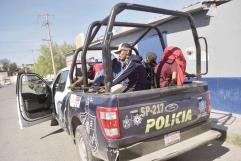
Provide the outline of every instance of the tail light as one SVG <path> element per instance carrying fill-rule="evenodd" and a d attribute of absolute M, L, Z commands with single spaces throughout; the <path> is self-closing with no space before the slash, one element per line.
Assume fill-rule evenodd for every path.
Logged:
<path fill-rule="evenodd" d="M 118 108 L 116 107 L 97 107 L 96 112 L 97 112 L 97 116 L 100 123 L 101 128 L 103 135 L 107 138 L 105 139 L 111 140 L 120 138 L 120 130 L 119 121 Z"/>
<path fill-rule="evenodd" d="M 207 112 L 210 113 L 211 113 L 211 98 L 209 90 L 207 93 Z"/>

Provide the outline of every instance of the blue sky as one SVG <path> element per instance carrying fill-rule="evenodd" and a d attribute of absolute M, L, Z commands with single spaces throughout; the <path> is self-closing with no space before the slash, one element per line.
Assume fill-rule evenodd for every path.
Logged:
<path fill-rule="evenodd" d="M 42 26 L 42 20 L 39 15 L 47 12 L 51 15 L 49 18 L 51 24 L 52 36 L 54 41 L 60 44 L 64 42 L 70 43 L 74 43 L 75 37 L 80 33 L 86 33 L 89 24 L 93 21 L 102 19 L 108 15 L 113 5 L 119 2 L 123 2 L 143 4 L 158 7 L 170 9 L 175 9 L 179 10 L 185 6 L 198 2 L 198 0 L 131 0 L 127 1 L 115 0 L 91 0 L 87 1 L 79 0 L 0 0 L 0 59 L 6 58 L 13 62 L 15 62 L 19 65 L 27 63 L 33 63 L 41 44 L 47 44 L 42 39 L 47 38 L 47 32 L 46 28 Z M 120 19 L 131 18 L 141 20 L 147 20 L 146 16 L 142 14 L 134 14 L 131 13 L 123 14 Z M 149 15 L 151 18 L 153 15 Z M 34 50 L 34 53 L 31 51 Z"/>

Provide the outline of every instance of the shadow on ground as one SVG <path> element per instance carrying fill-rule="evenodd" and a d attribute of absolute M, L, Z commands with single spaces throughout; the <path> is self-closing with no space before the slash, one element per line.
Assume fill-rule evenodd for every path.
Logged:
<path fill-rule="evenodd" d="M 61 129 L 59 129 L 48 134 L 40 138 L 41 139 L 43 139 L 49 136 L 63 132 L 64 131 L 61 127 Z"/>
<path fill-rule="evenodd" d="M 210 118 L 210 120 L 212 128 L 213 129 L 221 132 L 222 134 L 221 140 L 226 140 L 227 138 L 227 133 L 228 127 L 232 125 L 235 121 L 236 119 L 237 118 L 233 116 L 232 113 L 228 113 L 216 112 L 212 112 L 212 115 L 214 115 L 217 117 Z"/>
<path fill-rule="evenodd" d="M 213 141 L 206 145 L 204 145 L 193 150 L 183 154 L 179 156 L 169 160 L 167 161 L 212 161 L 222 156 L 228 152 L 230 151 L 230 150 L 222 145 L 224 143 L 221 141 Z"/>

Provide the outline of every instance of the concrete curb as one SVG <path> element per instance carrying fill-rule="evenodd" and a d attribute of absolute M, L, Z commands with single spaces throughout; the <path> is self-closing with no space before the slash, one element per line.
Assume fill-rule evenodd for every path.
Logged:
<path fill-rule="evenodd" d="M 220 111 L 216 110 L 212 110 L 210 118 L 212 129 L 219 131 L 222 133 L 222 137 L 220 139 L 224 140 L 230 143 L 241 147 L 241 115 L 237 114 Z"/>

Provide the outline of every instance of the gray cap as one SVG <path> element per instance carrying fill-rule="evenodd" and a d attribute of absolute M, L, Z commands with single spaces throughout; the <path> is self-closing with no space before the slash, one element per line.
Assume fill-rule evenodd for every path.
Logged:
<path fill-rule="evenodd" d="M 118 50 L 115 51 L 116 55 L 117 54 L 122 50 L 127 50 L 127 51 L 131 50 L 131 45 L 127 43 L 122 43 L 118 46 Z"/>

